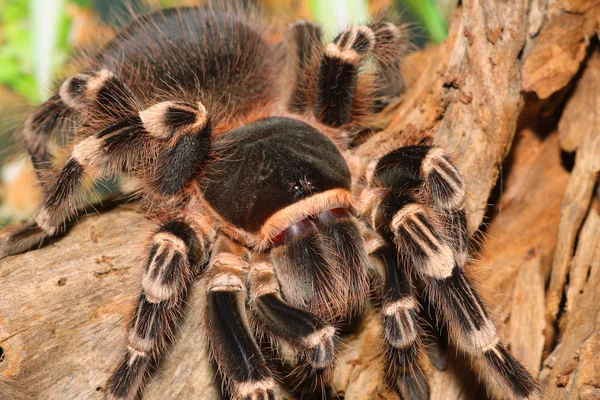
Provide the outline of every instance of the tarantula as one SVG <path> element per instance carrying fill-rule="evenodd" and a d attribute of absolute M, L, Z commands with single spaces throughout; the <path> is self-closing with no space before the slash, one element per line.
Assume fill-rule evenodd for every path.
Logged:
<path fill-rule="evenodd" d="M 449 156 L 425 133 L 404 133 L 402 147 L 388 149 L 375 158 L 355 155 L 363 132 L 377 133 L 371 118 L 399 97 L 403 85 L 398 65 L 407 45 L 406 33 L 397 26 L 380 18 L 365 26 L 351 26 L 325 45 L 320 27 L 309 21 L 294 22 L 283 36 L 244 13 L 208 8 L 165 9 L 136 19 L 87 63 L 87 71 L 66 79 L 57 92 L 28 119 L 23 130 L 27 146 L 46 197 L 34 221 L 13 231 L 2 243 L 2 257 L 30 250 L 65 232 L 66 223 L 82 209 L 90 179 L 126 175 L 137 181 L 144 212 L 158 223 L 146 248 L 146 265 L 123 359 L 107 382 L 106 393 L 111 398 L 135 398 L 151 365 L 158 362 L 172 341 L 188 291 L 196 278 L 201 279 L 206 304 L 202 312 L 211 353 L 232 398 L 248 400 L 276 399 L 276 382 L 255 336 L 292 351 L 308 377 L 325 378 L 335 362 L 339 326 L 360 313 L 373 295 L 383 324 L 386 363 L 400 376 L 400 391 L 410 398 L 428 397 L 426 378 L 417 364 L 421 349 L 418 305 L 411 280 L 422 284 L 425 299 L 434 306 L 459 348 L 483 358 L 510 399 L 540 398 L 539 385 L 502 344 L 477 292 L 464 273 L 469 241 L 466 225 L 464 180 Z M 68 132 L 70 157 L 58 168 L 53 143 L 58 131 Z"/>

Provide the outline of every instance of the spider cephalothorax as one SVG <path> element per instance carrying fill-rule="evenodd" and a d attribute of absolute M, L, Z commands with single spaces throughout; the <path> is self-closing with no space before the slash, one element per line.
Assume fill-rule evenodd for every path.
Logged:
<path fill-rule="evenodd" d="M 464 273 L 468 249 L 464 180 L 448 155 L 424 134 L 411 133 L 402 139 L 403 145 L 370 157 L 357 157 L 358 133 L 378 134 L 368 121 L 399 96 L 403 83 L 397 66 L 407 44 L 403 30 L 384 20 L 349 28 L 325 45 L 318 25 L 303 20 L 290 26 L 283 39 L 245 13 L 196 8 L 157 11 L 136 20 L 87 63 L 86 71 L 66 79 L 55 96 L 42 105 L 25 124 L 24 136 L 46 198 L 33 223 L 12 232 L 2 243 L 2 256 L 30 250 L 63 233 L 65 225 L 83 205 L 87 179 L 126 174 L 137 181 L 144 211 L 158 223 L 148 242 L 139 300 L 131 322 L 125 356 L 106 384 L 107 397 L 135 398 L 150 366 L 158 362 L 173 339 L 190 284 L 199 276 L 205 297 L 203 333 L 230 395 L 243 400 L 275 399 L 276 383 L 256 336 L 296 356 L 289 362 L 301 364 L 305 379 L 326 379 L 336 359 L 338 327 L 360 313 L 372 294 L 384 328 L 383 357 L 398 379 L 400 392 L 407 398 L 428 398 L 427 382 L 419 366 L 420 330 L 411 280 L 415 279 L 460 348 L 483 359 L 511 399 L 539 398 L 539 388 L 533 378 L 503 347 L 481 300 Z M 52 136 L 63 127 L 68 132 L 70 157 L 61 167 L 53 167 Z"/>
<path fill-rule="evenodd" d="M 203 198 L 229 235 L 248 247 L 270 253 L 274 262 L 278 265 L 281 290 L 287 301 L 294 305 L 317 313 L 330 319 L 347 316 L 350 311 L 357 311 L 367 292 L 366 255 L 357 223 L 348 212 L 352 208 L 351 175 L 342 155 L 333 142 L 315 128 L 296 119 L 272 117 L 243 126 L 219 138 L 235 144 L 223 150 L 200 186 L 204 188 Z M 231 189 L 237 196 L 231 196 Z"/>

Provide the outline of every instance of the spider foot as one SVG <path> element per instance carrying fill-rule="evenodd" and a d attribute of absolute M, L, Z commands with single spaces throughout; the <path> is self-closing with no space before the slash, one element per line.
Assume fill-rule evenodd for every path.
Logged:
<path fill-rule="evenodd" d="M 235 400 L 276 400 L 275 385 L 274 380 L 270 378 L 265 380 L 245 382 L 234 385 L 235 389 Z"/>
<path fill-rule="evenodd" d="M 105 394 L 105 400 L 122 400 L 135 398 L 137 388 L 141 386 L 144 379 L 147 374 L 151 359 L 150 355 L 142 351 L 137 351 L 133 348 L 129 348 L 124 358 L 108 381 L 107 386 L 108 389 Z"/>
<path fill-rule="evenodd" d="M 335 334 L 335 328 L 328 326 L 308 336 L 304 339 L 308 347 L 308 351 L 309 355 L 307 359 L 312 368 L 318 370 L 322 370 L 330 367 L 334 361 L 337 353 L 334 340 Z"/>
<path fill-rule="evenodd" d="M 407 296 L 384 306 L 382 312 L 384 319 L 384 332 L 388 343 L 397 349 L 405 349 L 411 346 L 418 341 L 418 333 L 417 316 L 416 312 L 417 308 L 416 302 L 412 296 Z"/>
<path fill-rule="evenodd" d="M 421 346 L 419 338 L 420 330 L 418 322 L 418 304 L 412 293 L 412 286 L 406 270 L 406 265 L 397 256 L 396 250 L 389 244 L 382 243 L 371 253 L 383 263 L 383 276 L 380 311 L 384 329 L 384 357 L 388 367 L 388 380 L 401 392 L 402 398 L 424 400 L 429 398 L 429 386 L 426 378 L 419 364 Z"/>
<path fill-rule="evenodd" d="M 19 227 L 13 228 L 9 228 L 8 235 L 3 238 L 0 242 L 0 259 L 10 256 L 30 251 L 44 246 L 49 243 L 52 239 L 57 238 L 64 233 L 65 229 L 61 228 L 54 228 L 51 233 L 43 229 L 36 222 L 29 222 Z"/>
<path fill-rule="evenodd" d="M 435 147 L 429 147 L 425 156 L 422 162 L 421 170 L 425 183 L 425 187 L 429 194 L 434 206 L 441 210 L 453 211 L 463 209 L 466 197 L 466 191 L 464 179 L 454 164 L 446 153 L 442 149 Z"/>
<path fill-rule="evenodd" d="M 430 398 L 430 388 L 427 378 L 418 363 L 419 355 L 420 351 L 418 341 L 402 349 L 388 346 L 386 357 L 390 367 L 389 381 L 397 387 L 402 399 L 426 400 Z"/>

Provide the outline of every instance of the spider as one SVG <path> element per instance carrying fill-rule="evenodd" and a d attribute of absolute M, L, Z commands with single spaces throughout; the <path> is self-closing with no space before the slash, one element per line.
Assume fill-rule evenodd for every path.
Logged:
<path fill-rule="evenodd" d="M 63 234 L 67 223 L 83 208 L 90 180 L 124 175 L 136 180 L 143 211 L 157 223 L 145 250 L 146 266 L 123 357 L 106 384 L 107 397 L 123 399 L 138 396 L 151 365 L 157 364 L 173 340 L 191 284 L 199 278 L 206 302 L 202 314 L 211 353 L 231 398 L 247 400 L 276 399 L 276 380 L 257 338 L 290 352 L 308 379 L 325 379 L 335 363 L 340 326 L 361 313 L 372 296 L 384 328 L 382 342 L 388 367 L 400 377 L 399 391 L 407 398 L 428 398 L 428 385 L 418 362 L 422 348 L 418 318 L 419 305 L 411 282 L 418 282 L 459 348 L 483 359 L 510 399 L 540 398 L 539 384 L 503 346 L 477 292 L 464 273 L 469 241 L 466 227 L 465 182 L 448 154 L 425 133 L 403 132 L 403 145 L 369 158 L 356 155 L 364 131 L 377 135 L 372 118 L 399 98 L 403 85 L 398 65 L 408 43 L 403 29 L 381 18 L 368 25 L 349 27 L 325 45 L 321 28 L 310 21 L 294 22 L 282 36 L 249 13 L 226 9 L 192 7 L 160 10 L 137 18 L 96 55 L 88 58 L 85 70 L 66 79 L 55 94 L 28 119 L 24 128 L 24 139 L 46 197 L 34 221 L 13 230 L 2 242 L 1 257 L 32 250 Z M 53 143 L 59 131 L 67 131 L 69 158 L 58 167 Z"/>

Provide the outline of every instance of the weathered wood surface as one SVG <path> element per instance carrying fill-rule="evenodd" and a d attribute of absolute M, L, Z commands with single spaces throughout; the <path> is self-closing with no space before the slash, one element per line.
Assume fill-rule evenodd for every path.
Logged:
<path fill-rule="evenodd" d="M 408 126 L 434 130 L 438 141 L 454 152 L 468 182 L 471 231 L 483 226 L 483 232 L 474 235 L 478 245 L 468 272 L 480 290 L 513 353 L 543 381 L 548 399 L 600 399 L 600 238 L 600 202 L 598 184 L 600 152 L 600 51 L 592 36 L 598 32 L 600 0 L 541 0 L 506 2 L 470 0 L 458 8 L 448 42 L 411 56 L 404 65 L 410 86 L 387 132 L 369 141 L 362 151 L 368 154 L 402 141 L 401 131 Z M 140 285 L 141 265 L 137 254 L 152 225 L 129 209 L 119 209 L 100 216 L 86 216 L 65 238 L 46 248 L 0 261 L 0 347 L 0 399 L 63 399 L 102 398 L 102 386 L 124 350 L 127 323 Z M 144 391 L 144 399 L 218 399 L 220 384 L 208 359 L 199 319 L 201 296 L 197 285 L 189 298 L 186 317 L 176 343 Z M 398 395 L 385 384 L 383 367 L 377 357 L 380 327 L 377 318 L 367 315 L 357 335 L 345 338 L 333 380 L 337 393 L 348 399 L 398 399 Z M 427 365 L 433 399 L 462 399 L 503 398 L 484 368 L 450 349 L 450 368 L 443 373 Z M 574 167 L 570 168 L 562 149 L 574 155 Z"/>
<path fill-rule="evenodd" d="M 91 216 L 82 220 L 65 239 L 45 248 L 3 261 L 0 273 L 3 289 L 3 299 L 0 303 L 0 336 L 5 359 L 0 363 L 1 378 L 0 393 L 6 399 L 60 399 L 103 398 L 101 389 L 109 375 L 122 357 L 126 340 L 126 326 L 140 288 L 142 265 L 137 258 L 141 244 L 146 237 L 152 225 L 141 216 L 131 211 L 119 210 L 99 217 Z M 188 301 L 190 310 L 183 326 L 178 344 L 162 366 L 158 378 L 150 383 L 145 398 L 165 399 L 195 393 L 216 399 L 218 388 L 214 384 L 214 374 L 206 356 L 202 338 L 198 331 L 198 319 L 193 310 L 198 310 L 199 292 L 194 290 Z"/>

